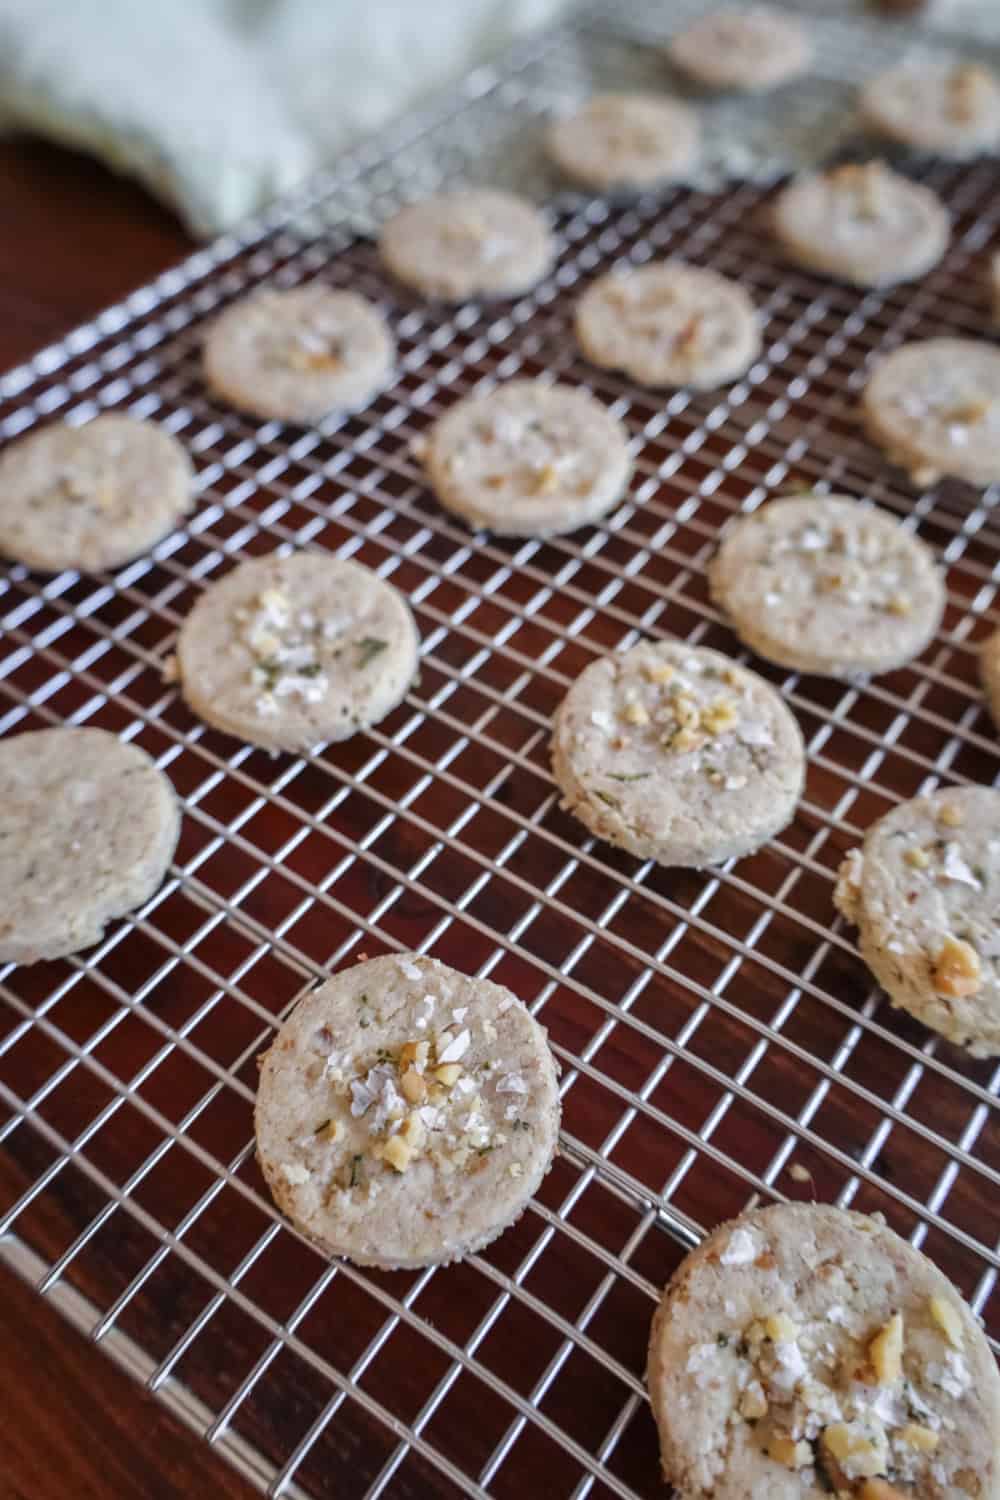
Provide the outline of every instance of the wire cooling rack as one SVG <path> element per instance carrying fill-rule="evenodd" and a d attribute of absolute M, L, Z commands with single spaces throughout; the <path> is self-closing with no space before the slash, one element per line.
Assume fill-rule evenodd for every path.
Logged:
<path fill-rule="evenodd" d="M 942 1046 L 875 991 L 831 907 L 835 867 L 872 819 L 925 787 L 995 780 L 998 744 L 977 690 L 976 645 L 997 623 L 997 495 L 948 482 L 917 496 L 862 438 L 853 410 L 871 360 L 913 334 L 985 332 L 984 258 L 1000 242 L 997 164 L 916 168 L 952 207 L 957 229 L 946 261 L 917 287 L 863 295 L 782 265 L 762 225 L 769 189 L 745 182 L 722 194 L 680 189 L 627 206 L 570 198 L 557 203 L 558 269 L 532 294 L 513 303 L 432 310 L 387 282 L 358 220 L 378 217 L 420 178 L 515 158 L 514 142 L 586 65 L 605 78 L 635 45 L 601 28 L 549 33 L 369 146 L 268 218 L 196 255 L 1 382 L 0 431 L 9 438 L 40 421 L 115 407 L 158 421 L 182 439 L 198 464 L 202 498 L 188 526 L 115 575 L 39 577 L 12 566 L 1 585 L 0 731 L 65 723 L 103 725 L 152 752 L 185 801 L 177 860 L 161 892 L 92 951 L 70 961 L 0 971 L 0 1254 L 268 1493 L 292 1496 L 657 1495 L 656 1440 L 641 1381 L 649 1321 L 660 1286 L 705 1229 L 755 1200 L 810 1197 L 876 1211 L 935 1258 L 997 1333 L 998 1068 Z M 809 784 L 794 824 L 758 854 L 704 874 L 661 869 L 594 842 L 559 808 L 546 757 L 550 716 L 571 680 L 595 656 L 649 634 L 696 640 L 747 659 L 707 598 L 704 567 L 725 519 L 796 483 L 870 495 L 930 541 L 948 566 L 949 605 L 940 635 L 918 663 L 869 683 L 839 684 L 762 667 L 796 712 L 809 748 Z M 326 1262 L 277 1218 L 251 1155 L 255 1059 L 290 1006 L 323 974 L 366 953 L 413 948 L 512 986 L 547 1027 L 564 1072 L 562 1154 L 524 1217 L 486 1252 L 448 1269 L 386 1274 Z M 162 675 L 180 622 L 202 589 L 240 558 L 308 545 L 365 562 L 411 597 L 424 642 L 420 684 L 378 730 L 306 757 L 271 757 L 201 726 Z M 590 386 L 629 426 L 637 467 L 629 497 L 605 523 L 557 541 L 506 542 L 465 530 L 429 497 L 410 448 L 434 417 L 481 380 L 537 373 Z M 360 289 L 390 312 L 402 348 L 398 381 L 363 414 L 306 432 L 247 421 L 211 401 L 196 357 L 205 317 L 257 282 L 314 279 Z M 579 361 L 569 332 L 574 296 L 598 271 L 670 251 L 743 279 L 766 316 L 765 351 L 745 380 L 721 394 L 653 396 Z"/>

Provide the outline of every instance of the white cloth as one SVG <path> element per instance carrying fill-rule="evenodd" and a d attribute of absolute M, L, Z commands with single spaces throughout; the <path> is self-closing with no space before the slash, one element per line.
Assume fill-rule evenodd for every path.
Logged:
<path fill-rule="evenodd" d="M 278 0 L 0 0 L 0 126 L 38 133 L 84 149 L 139 180 L 176 208 L 195 234 L 208 236 L 230 226 L 297 182 L 362 133 L 369 131 L 527 31 L 567 11 L 574 0 Z"/>

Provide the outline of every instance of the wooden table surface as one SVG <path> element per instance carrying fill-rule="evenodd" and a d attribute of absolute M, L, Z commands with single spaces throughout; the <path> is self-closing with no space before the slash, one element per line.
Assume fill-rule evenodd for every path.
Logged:
<path fill-rule="evenodd" d="M 244 1500 L 255 1492 L 183 1426 L 68 1325 L 10 1272 L 0 1267 L 0 1381 L 6 1416 L 0 1472 L 0 1500 L 171 1500 L 212 1495 L 213 1500 Z M 34 142 L 0 142 L 0 367 L 6 370 L 184 256 L 193 246 L 178 221 L 140 190 L 79 155 Z"/>

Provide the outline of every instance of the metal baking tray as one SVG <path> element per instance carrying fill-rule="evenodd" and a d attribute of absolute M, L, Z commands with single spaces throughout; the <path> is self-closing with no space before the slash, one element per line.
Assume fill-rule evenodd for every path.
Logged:
<path fill-rule="evenodd" d="M 557 195 L 558 267 L 530 296 L 496 305 L 429 308 L 384 278 L 368 230 L 403 197 L 466 174 L 553 192 L 537 154 L 537 126 L 552 109 L 596 84 L 665 74 L 651 41 L 655 7 L 633 7 L 625 25 L 600 12 L 529 41 L 380 136 L 263 218 L 195 255 L 0 381 L 0 435 L 113 407 L 156 420 L 182 439 L 198 464 L 201 501 L 186 527 L 116 574 L 39 576 L 11 566 L 0 584 L 0 733 L 62 723 L 103 725 L 152 752 L 185 802 L 184 834 L 163 890 L 93 950 L 71 961 L 0 970 L 0 1256 L 266 1492 L 290 1496 L 650 1496 L 662 1493 L 642 1372 L 649 1321 L 661 1285 L 706 1228 L 754 1202 L 806 1196 L 878 1212 L 941 1265 L 997 1333 L 998 1068 L 943 1046 L 875 991 L 831 905 L 834 870 L 874 816 L 926 787 L 996 780 L 1000 757 L 977 683 L 976 646 L 998 623 L 997 493 L 946 482 L 917 495 L 862 437 L 854 407 L 871 361 L 907 337 L 986 330 L 985 256 L 1000 244 L 998 163 L 912 166 L 953 209 L 956 235 L 945 261 L 917 286 L 864 295 L 784 265 L 766 235 L 767 180 L 673 189 L 626 205 Z M 809 782 L 794 825 L 758 854 L 704 874 L 662 869 L 597 843 L 559 809 L 546 752 L 551 714 L 570 681 L 595 656 L 649 634 L 706 643 L 747 659 L 707 598 L 704 567 L 726 518 L 798 484 L 871 496 L 932 543 L 948 566 L 949 607 L 940 634 L 918 663 L 872 682 L 836 683 L 761 666 L 795 711 L 809 745 Z M 449 1269 L 387 1274 L 326 1262 L 276 1216 L 252 1156 L 255 1059 L 288 1009 L 323 974 L 366 953 L 415 948 L 513 987 L 547 1027 L 564 1072 L 561 1152 L 535 1203 L 489 1250 Z M 411 597 L 424 643 L 420 684 L 377 730 L 304 757 L 269 756 L 200 725 L 163 674 L 180 622 L 202 589 L 242 557 L 308 545 L 369 564 Z M 479 383 L 519 374 L 554 376 L 591 387 L 630 428 L 637 467 L 629 495 L 607 522 L 556 541 L 503 541 L 467 530 L 436 507 L 410 449 L 436 414 Z M 248 421 L 209 399 L 197 367 L 204 320 L 254 284 L 314 279 L 357 287 L 389 312 L 401 342 L 398 379 L 366 412 L 304 431 Z M 715 394 L 648 394 L 579 360 L 569 328 L 578 289 L 609 265 L 680 253 L 744 281 L 766 315 L 766 349 L 745 380 Z M 827 20 L 809 131 L 794 132 L 795 88 L 772 107 L 789 111 L 784 142 L 839 151 L 852 144 L 843 106 L 853 80 L 920 35 L 844 17 Z M 781 171 L 768 144 L 755 176 Z"/>

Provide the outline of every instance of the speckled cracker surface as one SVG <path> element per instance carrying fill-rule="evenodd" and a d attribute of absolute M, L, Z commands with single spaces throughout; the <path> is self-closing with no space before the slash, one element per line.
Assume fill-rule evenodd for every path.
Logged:
<path fill-rule="evenodd" d="M 262 418 L 299 423 L 314 422 L 333 410 L 354 411 L 366 405 L 387 384 L 395 362 L 395 341 L 381 313 L 360 295 L 313 283 L 289 290 L 264 289 L 230 305 L 211 326 L 202 352 L 206 379 L 215 394 L 235 408 Z"/>
<path fill-rule="evenodd" d="M 605 515 L 621 499 L 632 471 L 626 429 L 598 400 L 582 389 L 515 379 L 486 394 L 466 397 L 450 408 L 431 428 L 422 455 L 430 483 L 442 505 L 473 525 L 485 527 L 500 535 L 543 536 L 565 533 Z"/>
<path fill-rule="evenodd" d="M 836 905 L 858 929 L 860 953 L 893 1003 L 976 1056 L 1000 1055 L 1000 946 L 996 918 L 1000 889 L 1000 791 L 983 786 L 941 790 L 899 805 L 869 828 L 861 849 L 850 854 L 842 865 L 836 892 Z"/>
<path fill-rule="evenodd" d="M 466 976 L 432 959 L 407 954 L 367 960 L 339 973 L 297 1004 L 262 1061 L 255 1116 L 258 1158 L 275 1200 L 301 1231 L 330 1253 L 390 1269 L 452 1261 L 487 1244 L 520 1215 L 552 1162 L 560 1115 L 555 1064 L 543 1029 L 508 989 L 487 980 Z"/>
<path fill-rule="evenodd" d="M 728 524 L 708 571 L 712 598 L 726 611 L 739 637 L 765 658 L 791 668 L 837 677 L 864 672 L 885 672 L 906 663 L 923 651 L 938 629 L 945 602 L 944 578 L 932 551 L 888 513 L 844 496 L 816 496 L 777 500 Z"/>
<path fill-rule="evenodd" d="M 947 158 L 962 160 L 1000 145 L 1000 80 L 988 69 L 977 63 L 956 64 L 902 64 L 871 78 L 861 91 L 858 107 L 863 121 L 871 130 L 894 141 Z"/>
<path fill-rule="evenodd" d="M 0 457 L 0 553 L 43 571 L 112 568 L 131 560 L 159 541 L 194 505 L 193 468 L 182 445 L 155 424 L 108 412 L 81 426 L 54 423 L 13 442 Z"/>
<path fill-rule="evenodd" d="M 862 415 L 870 437 L 884 448 L 890 459 L 909 471 L 914 482 L 922 486 L 948 474 L 982 486 L 1000 479 L 1000 350 L 985 341 L 944 337 L 905 344 L 877 363 L 862 395 Z"/>
<path fill-rule="evenodd" d="M 403 699 L 417 670 L 419 642 L 410 609 L 398 591 L 365 567 L 317 551 L 282 557 L 269 556 L 245 562 L 205 591 L 181 626 L 177 646 L 177 664 L 183 696 L 196 713 L 214 726 L 267 749 L 305 750 L 324 740 L 342 740 L 380 720 Z"/>
<path fill-rule="evenodd" d="M 709 88 L 757 92 L 767 91 L 801 74 L 811 61 L 811 48 L 806 31 L 794 18 L 769 7 L 758 5 L 741 9 L 719 9 L 701 18 L 672 38 L 667 50 L 671 62 L 689 77 Z"/>
<path fill-rule="evenodd" d="M 17 734 L 0 741 L 0 805 L 4 809 L 0 831 L 0 960 L 27 963 L 64 956 L 94 946 L 108 923 L 142 905 L 159 887 L 172 859 L 180 829 L 180 809 L 170 783 L 145 752 L 100 729 L 57 728 Z"/>
<path fill-rule="evenodd" d="M 546 138 L 548 153 L 559 168 L 575 182 L 599 192 L 614 190 L 639 190 L 681 178 L 696 162 L 700 147 L 700 126 L 696 112 L 678 100 L 651 94 L 606 93 L 593 96 L 578 111 L 552 123 Z"/>
<path fill-rule="evenodd" d="M 775 690 L 761 678 L 715 651 L 669 642 L 643 644 L 592 663 L 573 684 L 556 713 L 552 745 L 552 767 L 566 807 L 595 834 L 635 854 L 669 865 L 699 867 L 755 850 L 790 822 L 803 786 L 805 761 L 802 737 L 794 718 Z"/>
<path fill-rule="evenodd" d="M 774 204 L 773 219 L 776 236 L 789 257 L 802 265 L 863 287 L 889 286 L 921 277 L 938 263 L 948 246 L 951 220 L 936 194 L 876 161 L 861 165 L 847 165 L 801 177 L 782 190 Z"/>
<path fill-rule="evenodd" d="M 648 1367 L 649 1394 L 660 1435 L 664 1474 L 688 1500 L 826 1500 L 832 1493 L 850 1500 L 994 1500 L 999 1493 L 997 1435 L 1000 1430 L 1000 1380 L 988 1343 L 957 1291 L 933 1263 L 875 1218 L 824 1205 L 780 1205 L 751 1212 L 718 1228 L 683 1262 L 668 1285 L 652 1325 Z"/>
<path fill-rule="evenodd" d="M 631 270 L 610 272 L 592 283 L 578 301 L 575 313 L 575 333 L 584 355 L 599 367 L 621 370 L 641 385 L 655 387 L 683 387 L 709 390 L 742 377 L 761 350 L 761 330 L 755 306 L 742 286 L 717 273 L 674 259 Z"/>
<path fill-rule="evenodd" d="M 468 188 L 436 194 L 404 206 L 384 226 L 378 243 L 382 262 L 404 284 L 425 295 L 455 301 L 476 297 L 508 297 L 526 292 L 545 276 L 555 260 L 555 242 L 545 216 L 526 199 L 500 190 Z"/>

